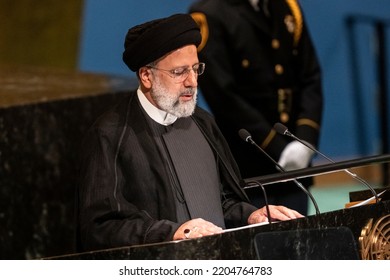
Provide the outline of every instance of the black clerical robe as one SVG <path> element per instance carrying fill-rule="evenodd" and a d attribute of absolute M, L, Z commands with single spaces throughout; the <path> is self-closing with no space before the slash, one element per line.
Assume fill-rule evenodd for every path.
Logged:
<path fill-rule="evenodd" d="M 174 233 L 180 225 L 177 221 L 175 203 L 169 177 L 169 173 L 153 137 L 148 120 L 149 116 L 144 112 L 134 91 L 126 99 L 100 117 L 87 133 L 82 147 L 81 172 L 81 178 L 78 194 L 78 229 L 80 250 L 92 250 L 139 244 L 152 243 L 172 240 Z M 191 117 L 207 140 L 215 156 L 220 178 L 220 186 L 221 200 L 226 228 L 246 225 L 248 217 L 256 208 L 248 203 L 248 199 L 242 189 L 243 182 L 226 142 L 210 114 L 198 107 Z M 190 144 L 187 149 L 192 149 Z"/>

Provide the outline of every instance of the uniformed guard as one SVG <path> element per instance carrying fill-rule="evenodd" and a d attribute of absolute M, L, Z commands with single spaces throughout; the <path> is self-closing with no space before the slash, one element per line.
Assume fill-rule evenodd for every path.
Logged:
<path fill-rule="evenodd" d="M 190 7 L 191 14 L 200 26 L 202 37 L 202 41 L 198 48 L 200 60 L 206 62 L 207 70 L 199 80 L 201 91 L 230 145 L 244 178 L 253 177 L 278 172 L 273 163 L 264 155 L 260 153 L 253 147 L 239 138 L 238 131 L 243 128 L 249 131 L 256 142 L 286 170 L 306 168 L 310 163 L 314 153 L 298 142 L 277 134 L 273 128 L 275 123 L 280 122 L 287 126 L 292 133 L 314 146 L 318 146 L 323 106 L 320 66 L 300 8 L 296 0 L 199 0 Z M 293 184 L 271 185 L 267 188 L 268 199 L 273 203 L 280 203 L 299 210 L 302 214 L 307 212 L 307 198 L 305 193 Z M 247 192 L 256 204 L 263 194 L 256 188 Z M 303 182 L 308 188 L 312 183 L 311 179 Z"/>

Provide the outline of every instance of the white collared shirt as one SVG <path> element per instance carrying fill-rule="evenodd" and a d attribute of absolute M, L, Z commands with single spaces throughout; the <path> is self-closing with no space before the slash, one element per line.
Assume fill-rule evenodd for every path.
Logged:
<path fill-rule="evenodd" d="M 166 126 L 173 124 L 177 119 L 177 117 L 160 109 L 156 107 L 146 98 L 144 94 L 139 87 L 137 90 L 137 95 L 142 107 L 151 118 L 158 123 L 163 125 Z"/>

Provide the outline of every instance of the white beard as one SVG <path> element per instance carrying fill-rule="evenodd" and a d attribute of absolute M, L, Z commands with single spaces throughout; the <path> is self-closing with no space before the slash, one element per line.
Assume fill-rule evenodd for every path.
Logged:
<path fill-rule="evenodd" d="M 172 93 L 160 83 L 160 81 L 156 76 L 155 83 L 151 90 L 151 96 L 153 100 L 154 100 L 161 110 L 163 110 L 179 118 L 191 116 L 194 112 L 197 100 L 197 88 L 188 88 L 183 92 L 179 93 L 176 97 L 172 95 Z M 185 94 L 193 94 L 193 98 L 191 101 L 181 102 L 180 101 L 179 97 Z"/>

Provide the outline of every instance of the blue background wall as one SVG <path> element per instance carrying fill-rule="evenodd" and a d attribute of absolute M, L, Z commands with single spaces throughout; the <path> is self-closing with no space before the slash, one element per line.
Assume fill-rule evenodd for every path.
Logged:
<path fill-rule="evenodd" d="M 325 106 L 323 127 L 319 150 L 336 160 L 350 159 L 362 156 L 375 155 L 381 153 L 381 142 L 378 109 L 379 102 L 376 64 L 377 52 L 377 43 L 375 30 L 370 23 L 358 19 L 350 32 L 347 27 L 346 19 L 351 16 L 356 18 L 361 15 L 390 22 L 390 0 L 300 0 L 320 61 L 323 71 Z M 79 55 L 79 70 L 103 73 L 114 75 L 135 76 L 126 68 L 121 59 L 124 37 L 129 28 L 142 22 L 176 13 L 186 12 L 193 0 L 146 0 L 140 1 L 118 0 L 85 0 L 83 23 Z M 390 24 L 386 30 L 386 35 L 390 39 Z M 207 104 L 201 99 L 200 105 L 207 108 Z M 353 48 L 357 50 L 357 53 L 352 52 Z M 389 39 L 386 40 L 390 49 Z M 357 66 L 352 66 L 354 60 Z"/>

